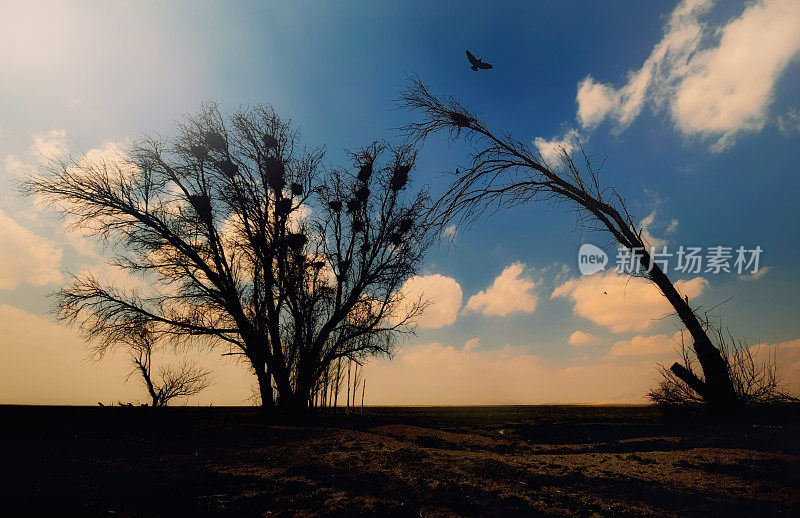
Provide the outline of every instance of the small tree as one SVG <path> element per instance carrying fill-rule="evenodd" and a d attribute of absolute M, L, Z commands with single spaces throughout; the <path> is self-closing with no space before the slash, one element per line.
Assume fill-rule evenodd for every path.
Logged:
<path fill-rule="evenodd" d="M 407 132 L 413 142 L 420 142 L 435 132 L 446 131 L 452 140 L 462 138 L 472 143 L 473 151 L 468 166 L 459 172 L 448 190 L 431 211 L 433 222 L 441 227 L 456 219 L 471 221 L 487 211 L 537 201 L 566 202 L 577 210 L 580 222 L 590 229 L 608 232 L 618 243 L 632 252 L 651 280 L 669 301 L 693 339 L 693 349 L 703 374 L 703 378 L 677 363 L 672 366 L 673 373 L 691 387 L 706 404 L 719 408 L 729 408 L 739 403 L 725 358 L 713 344 L 701 322 L 658 264 L 651 261 L 650 248 L 643 238 L 643 230 L 628 211 L 622 198 L 614 188 L 601 186 L 596 170 L 586 155 L 582 155 L 584 165 L 580 166 L 571 154 L 562 148 L 558 164 L 548 164 L 534 148 L 510 135 L 496 133 L 453 97 L 435 97 L 418 79 L 412 79 L 410 86 L 401 94 L 400 105 L 422 114 L 422 121 L 407 125 Z"/>
<path fill-rule="evenodd" d="M 139 333 L 131 335 L 131 340 L 129 344 L 131 351 L 131 361 L 134 366 L 134 371 L 130 374 L 138 373 L 149 394 L 152 407 L 163 407 L 168 405 L 171 400 L 182 397 L 188 397 L 198 394 L 212 384 L 210 372 L 204 369 L 194 362 L 184 358 L 180 364 L 163 366 L 159 368 L 157 376 L 152 374 L 152 357 L 154 342 L 152 335 L 144 330 Z"/>

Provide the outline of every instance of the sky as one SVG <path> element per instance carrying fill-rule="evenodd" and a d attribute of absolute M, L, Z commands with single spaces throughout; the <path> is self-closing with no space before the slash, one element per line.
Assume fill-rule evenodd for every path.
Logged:
<path fill-rule="evenodd" d="M 308 147 L 326 146 L 328 165 L 343 163 L 347 152 L 378 139 L 399 140 L 399 128 L 414 118 L 394 101 L 410 75 L 416 75 L 436 93 L 458 97 L 494 128 L 533 144 L 546 160 L 560 144 L 569 150 L 578 139 L 589 153 L 605 160 L 600 181 L 617 187 L 652 245 L 674 252 L 681 247 L 762 249 L 757 270 L 680 272 L 669 266 L 669 274 L 692 303 L 721 317 L 733 336 L 777 357 L 779 373 L 795 392 L 800 392 L 800 327 L 797 298 L 800 287 L 800 230 L 796 209 L 800 186 L 797 162 L 800 137 L 800 3 L 795 0 L 619 2 L 459 2 L 457 7 L 447 2 L 6 2 L 0 20 L 0 337 L 0 403 L 65 404 L 147 400 L 121 352 L 93 362 L 76 330 L 53 322 L 49 295 L 72 274 L 88 269 L 112 281 L 125 281 L 93 243 L 65 230 L 57 215 L 18 195 L 13 186 L 49 157 L 121 150 L 145 134 L 171 135 L 180 116 L 197 111 L 208 99 L 227 107 L 268 103 L 298 126 Z M 674 362 L 681 332 L 663 297 L 646 281 L 615 272 L 616 252 L 606 235 L 581 231 L 567 205 L 535 204 L 510 209 L 467 226 L 453 226 L 406 288 L 433 303 L 393 359 L 374 360 L 365 367 L 366 404 L 640 403 L 657 378 L 656 365 Z M 248 404 L 254 380 L 245 367 L 212 351 L 192 353 L 213 370 L 216 384 L 188 402 L 194 404 Z M 414 171 L 414 183 L 440 193 L 456 168 L 467 162 L 466 147 L 441 138 L 427 140 Z M 577 252 L 586 242 L 601 247 L 610 256 L 605 271 L 581 276 Z M 493 70 L 472 72 L 464 49 L 494 65 Z"/>

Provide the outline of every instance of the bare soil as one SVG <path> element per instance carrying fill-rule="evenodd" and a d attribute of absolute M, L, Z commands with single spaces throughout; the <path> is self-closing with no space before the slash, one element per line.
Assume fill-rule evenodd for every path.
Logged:
<path fill-rule="evenodd" d="M 367 408 L 362 415 L 320 415 L 307 419 L 266 418 L 255 408 L 109 408 L 0 406 L 0 516 L 35 515 L 171 516 L 239 515 L 244 516 L 372 516 L 689 515 L 800 515 L 800 421 L 795 410 L 721 421 L 702 416 L 665 415 L 653 407 L 541 406 L 411 408 Z"/>

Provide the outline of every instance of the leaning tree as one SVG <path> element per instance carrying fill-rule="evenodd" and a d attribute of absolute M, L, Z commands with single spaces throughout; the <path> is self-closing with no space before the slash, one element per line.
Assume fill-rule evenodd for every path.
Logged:
<path fill-rule="evenodd" d="M 420 142 L 433 133 L 445 131 L 452 140 L 463 139 L 470 143 L 473 149 L 468 166 L 458 172 L 447 192 L 433 207 L 431 222 L 441 227 L 457 219 L 470 221 L 490 209 L 544 200 L 569 203 L 578 212 L 580 222 L 586 227 L 607 232 L 637 260 L 649 278 L 662 292 L 674 309 L 693 339 L 693 348 L 702 370 L 702 376 L 697 375 L 684 365 L 675 362 L 671 371 L 711 407 L 728 408 L 739 403 L 730 375 L 727 361 L 710 339 L 706 327 L 685 298 L 681 296 L 664 271 L 651 258 L 650 248 L 643 238 L 643 231 L 628 211 L 622 198 L 614 188 L 601 186 L 596 169 L 584 153 L 584 165 L 576 164 L 572 155 L 562 148 L 558 164 L 548 164 L 534 148 L 510 135 L 495 132 L 453 97 L 437 97 L 418 79 L 412 78 L 408 87 L 403 91 L 399 102 L 404 107 L 420 113 L 423 119 L 405 127 L 412 142 Z"/>
<path fill-rule="evenodd" d="M 374 144 L 352 155 L 352 168 L 324 169 L 322 152 L 302 149 L 297 131 L 267 106 L 236 110 L 226 117 L 214 104 L 179 124 L 174 138 L 144 138 L 117 160 L 84 157 L 51 165 L 24 182 L 25 191 L 58 208 L 70 225 L 103 240 L 115 256 L 116 265 L 142 277 L 144 288 L 133 290 L 102 283 L 91 272 L 77 277 L 57 293 L 56 309 L 62 320 L 79 325 L 88 339 L 101 349 L 128 341 L 145 327 L 158 339 L 228 347 L 226 353 L 244 357 L 257 379 L 262 404 L 295 411 L 306 407 L 320 379 L 335 361 L 391 352 L 398 333 L 408 332 L 424 306 L 422 299 L 405 299 L 400 288 L 417 271 L 430 240 L 423 216 L 428 208 L 424 191 L 408 192 L 416 155 L 412 148 Z"/>

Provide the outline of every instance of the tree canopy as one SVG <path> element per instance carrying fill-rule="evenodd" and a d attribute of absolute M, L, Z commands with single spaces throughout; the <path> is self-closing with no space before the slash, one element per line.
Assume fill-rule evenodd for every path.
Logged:
<path fill-rule="evenodd" d="M 298 132 L 266 105 L 224 113 L 215 105 L 208 105 L 198 114 L 184 118 L 173 138 L 149 137 L 136 142 L 119 160 L 79 158 L 58 162 L 32 176 L 24 185 L 26 191 L 59 209 L 70 225 L 104 241 L 115 254 L 115 264 L 147 280 L 146 288 L 132 290 L 100 282 L 93 273 L 79 275 L 57 293 L 56 311 L 63 320 L 77 324 L 100 352 L 129 341 L 145 328 L 157 338 L 227 347 L 227 352 L 245 357 L 257 378 L 263 406 L 306 407 L 322 376 L 336 359 L 391 353 L 397 334 L 409 332 L 425 301 L 410 298 L 400 291 L 405 281 L 416 273 L 431 239 L 430 226 L 423 223 L 429 206 L 426 192 L 410 188 L 416 156 L 414 148 L 374 143 L 352 154 L 350 168 L 323 167 L 324 152 L 303 148 Z"/>

